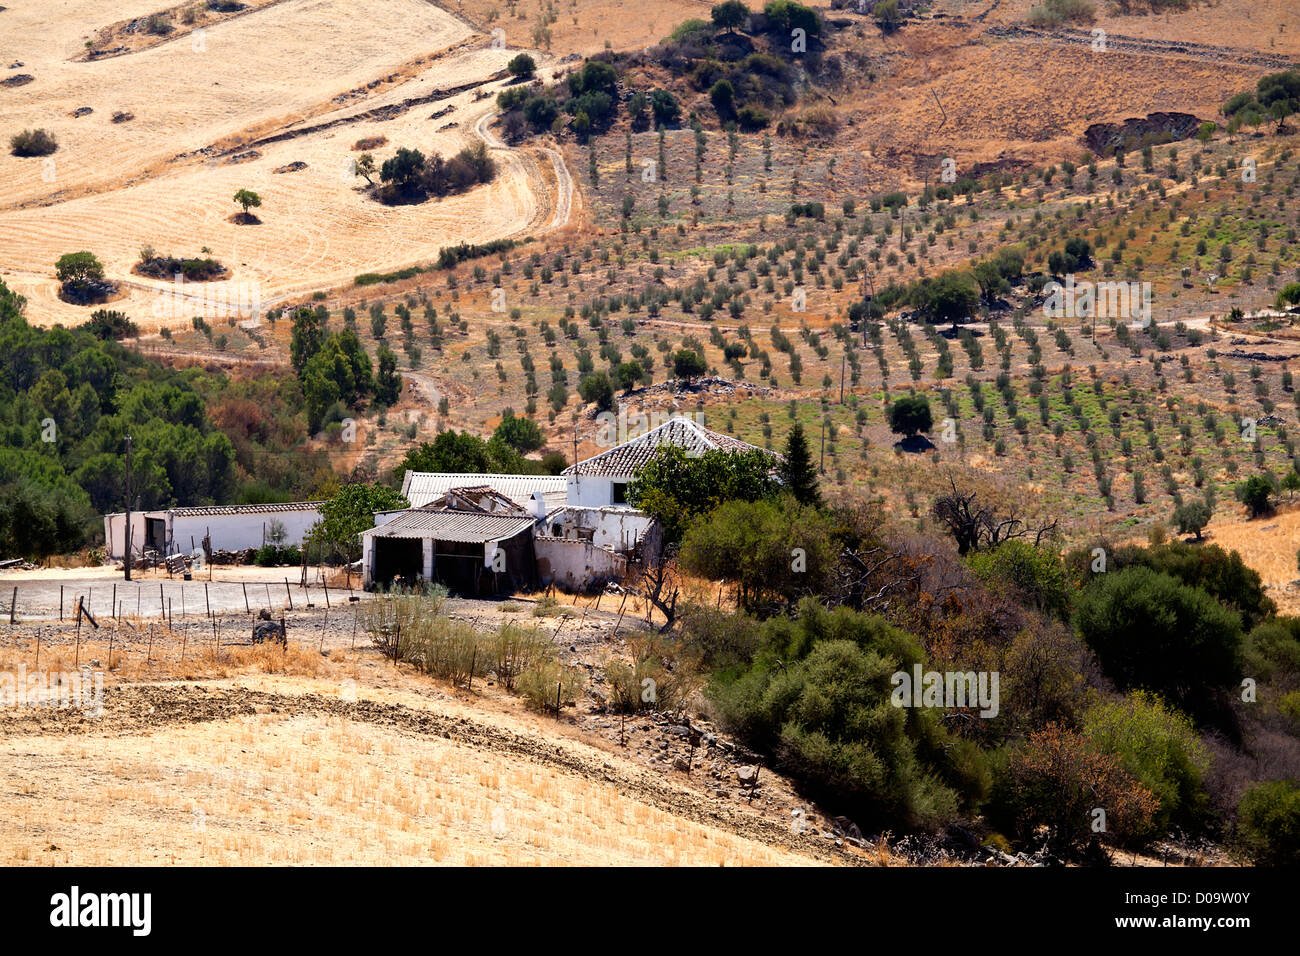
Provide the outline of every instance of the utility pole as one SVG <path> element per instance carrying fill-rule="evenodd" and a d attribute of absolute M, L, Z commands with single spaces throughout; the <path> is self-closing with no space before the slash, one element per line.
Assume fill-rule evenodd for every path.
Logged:
<path fill-rule="evenodd" d="M 819 474 L 825 475 L 824 462 L 825 434 L 826 422 L 824 416 L 821 425 L 820 455 L 819 470 Z"/>
<path fill-rule="evenodd" d="M 844 399 L 844 385 L 846 366 L 847 357 L 845 354 L 842 358 L 842 364 L 840 388 L 839 404 L 843 405 Z"/>
<path fill-rule="evenodd" d="M 131 461 L 132 439 L 129 434 L 125 438 L 126 448 L 126 495 L 125 518 L 125 553 L 124 558 L 125 580 L 132 580 L 131 553 Z"/>

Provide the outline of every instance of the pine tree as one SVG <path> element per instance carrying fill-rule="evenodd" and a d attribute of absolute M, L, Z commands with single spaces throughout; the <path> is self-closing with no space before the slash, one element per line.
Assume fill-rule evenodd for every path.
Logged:
<path fill-rule="evenodd" d="M 784 451 L 784 461 L 778 466 L 778 475 L 781 481 L 794 497 L 803 504 L 820 505 L 821 499 L 816 471 L 811 461 L 811 456 L 802 425 L 796 422 L 789 433 Z"/>

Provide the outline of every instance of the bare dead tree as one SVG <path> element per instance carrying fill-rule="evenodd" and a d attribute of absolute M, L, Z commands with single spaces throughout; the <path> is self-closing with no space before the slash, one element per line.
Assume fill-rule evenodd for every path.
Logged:
<path fill-rule="evenodd" d="M 964 495 L 956 489 L 955 481 L 950 477 L 951 493 L 942 495 L 933 502 L 931 512 L 934 518 L 943 525 L 956 541 L 959 554 L 964 556 L 973 550 L 978 550 L 980 536 L 986 521 L 984 510 L 977 503 L 977 495 L 974 491 Z"/>
<path fill-rule="evenodd" d="M 1007 540 L 1032 536 L 1036 547 L 1057 532 L 1058 520 L 1045 524 L 1033 524 L 1013 506 L 1004 514 L 999 514 L 993 506 L 980 502 L 977 491 L 964 493 L 958 490 L 953 478 L 949 476 L 951 492 L 936 498 L 931 510 L 932 515 L 952 536 L 957 544 L 959 554 L 965 556 L 971 552 L 994 548 Z"/>
<path fill-rule="evenodd" d="M 640 565 L 633 586 L 634 591 L 648 600 L 666 619 L 660 631 L 667 632 L 675 623 L 682 582 L 680 570 L 675 559 L 675 548 L 666 548 L 662 553 L 645 557 Z"/>
<path fill-rule="evenodd" d="M 919 581 L 920 568 L 905 560 L 901 552 L 882 546 L 863 549 L 843 547 L 833 577 L 831 604 L 838 606 L 847 606 L 858 611 L 885 611 L 894 596 L 909 590 Z"/>

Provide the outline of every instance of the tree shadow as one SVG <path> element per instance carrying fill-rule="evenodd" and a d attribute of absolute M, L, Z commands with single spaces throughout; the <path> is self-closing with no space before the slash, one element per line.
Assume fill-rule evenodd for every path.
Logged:
<path fill-rule="evenodd" d="M 921 453 L 931 450 L 935 450 L 936 446 L 924 435 L 915 435 L 906 437 L 895 443 L 893 447 L 902 451 L 912 453 Z"/>

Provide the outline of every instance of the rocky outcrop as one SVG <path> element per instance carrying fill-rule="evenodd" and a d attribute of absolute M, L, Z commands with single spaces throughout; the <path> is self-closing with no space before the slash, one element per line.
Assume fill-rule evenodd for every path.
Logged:
<path fill-rule="evenodd" d="M 1089 126 L 1084 133 L 1084 140 L 1095 153 L 1106 156 L 1113 155 L 1118 148 L 1128 152 L 1141 149 L 1145 145 L 1172 142 L 1186 139 L 1197 133 L 1202 121 L 1193 115 L 1185 113 L 1155 112 L 1144 118 L 1130 118 L 1118 123 L 1099 123 Z"/>

